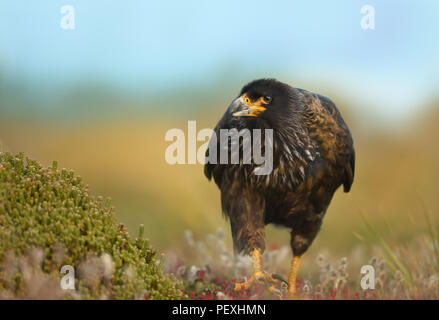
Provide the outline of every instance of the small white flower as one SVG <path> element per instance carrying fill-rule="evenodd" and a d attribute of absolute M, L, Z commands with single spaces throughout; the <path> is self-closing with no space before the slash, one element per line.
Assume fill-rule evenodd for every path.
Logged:
<path fill-rule="evenodd" d="M 194 265 L 192 265 L 189 270 L 187 274 L 187 280 L 190 282 L 194 282 L 197 278 L 197 274 L 199 269 Z"/>

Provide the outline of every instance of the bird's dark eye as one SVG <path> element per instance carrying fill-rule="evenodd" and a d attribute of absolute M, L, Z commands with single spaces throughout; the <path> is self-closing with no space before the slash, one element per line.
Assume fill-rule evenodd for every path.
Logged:
<path fill-rule="evenodd" d="M 269 104 L 272 100 L 272 97 L 267 95 L 265 96 L 263 96 L 262 99 L 265 104 Z"/>

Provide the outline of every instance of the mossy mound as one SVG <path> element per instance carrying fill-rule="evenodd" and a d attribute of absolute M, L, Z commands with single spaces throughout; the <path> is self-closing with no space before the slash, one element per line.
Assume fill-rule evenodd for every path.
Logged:
<path fill-rule="evenodd" d="M 142 237 L 143 227 L 137 239 L 131 239 L 123 225 L 118 225 L 109 199 L 89 195 L 88 186 L 83 183 L 81 177 L 66 169 L 58 170 L 55 161 L 52 167 L 46 168 L 20 154 L 16 156 L 6 153 L 0 153 L 0 298 L 67 298 L 96 299 L 100 298 L 119 299 L 176 299 L 182 297 L 181 284 L 174 279 L 163 274 L 161 270 L 160 260 L 156 258 L 156 253 Z M 75 290 L 61 290 L 59 281 L 64 275 L 59 272 L 64 264 L 75 267 Z"/>

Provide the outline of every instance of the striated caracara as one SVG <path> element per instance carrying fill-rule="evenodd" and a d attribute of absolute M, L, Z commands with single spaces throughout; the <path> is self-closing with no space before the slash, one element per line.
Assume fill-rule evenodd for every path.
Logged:
<path fill-rule="evenodd" d="M 222 129 L 235 129 L 240 133 L 244 128 L 251 131 L 272 129 L 272 139 L 269 146 L 263 137 L 259 140 L 263 152 L 267 153 L 269 147 L 272 151 L 272 170 L 265 174 L 257 174 L 258 164 L 253 161 L 254 153 L 250 155 L 250 162 L 238 161 L 225 163 L 218 160 L 220 154 L 227 146 L 230 158 L 233 150 L 230 140 L 226 145 L 222 145 L 219 138 L 211 140 L 206 156 L 212 158 L 208 150 L 217 150 L 216 159 L 205 164 L 204 171 L 208 179 L 213 178 L 221 192 L 222 211 L 230 221 L 235 252 L 250 254 L 254 263 L 254 274 L 245 282 L 236 284 L 235 289 L 247 288 L 254 282 L 263 282 L 272 284 L 270 288 L 279 280 L 279 276 L 269 275 L 262 270 L 261 256 L 264 250 L 264 226 L 270 223 L 287 227 L 291 233 L 291 247 L 294 255 L 288 282 L 290 295 L 294 297 L 297 270 L 300 258 L 307 250 L 320 230 L 323 218 L 335 191 L 342 185 L 345 192 L 350 190 L 354 178 L 355 156 L 352 137 L 347 126 L 333 102 L 326 97 L 301 89 L 296 88 L 272 79 L 260 79 L 252 82 L 243 87 L 239 95 L 232 103 L 214 129 L 217 137 L 221 136 Z M 240 139 L 238 143 L 239 152 L 241 157 L 245 156 L 244 139 Z"/>

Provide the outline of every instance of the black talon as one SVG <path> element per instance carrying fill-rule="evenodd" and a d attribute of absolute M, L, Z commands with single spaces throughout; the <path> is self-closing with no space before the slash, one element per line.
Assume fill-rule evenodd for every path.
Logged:
<path fill-rule="evenodd" d="M 262 282 L 266 285 L 268 285 L 269 284 L 266 278 L 264 277 L 258 277 L 258 281 Z"/>
<path fill-rule="evenodd" d="M 276 274 L 272 274 L 271 276 L 272 278 L 282 282 L 288 285 L 288 282 L 284 279 L 282 275 Z"/>

